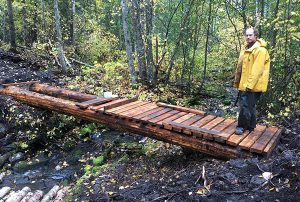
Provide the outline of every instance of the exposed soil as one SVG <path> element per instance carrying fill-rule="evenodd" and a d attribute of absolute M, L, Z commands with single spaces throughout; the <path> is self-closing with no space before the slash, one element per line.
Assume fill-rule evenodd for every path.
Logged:
<path fill-rule="evenodd" d="M 45 151 L 48 156 L 60 154 L 60 157 L 54 160 L 49 168 L 54 170 L 57 165 L 61 166 L 60 172 L 71 168 L 70 174 L 65 178 L 61 178 L 58 182 L 70 185 L 73 192 L 67 199 L 73 201 L 216 201 L 300 201 L 300 123 L 299 119 L 290 120 L 286 119 L 282 124 L 285 129 L 279 144 L 270 157 L 257 157 L 249 159 L 241 159 L 229 160 L 219 159 L 196 152 L 186 151 L 179 147 L 166 144 L 149 139 L 145 140 L 139 135 L 128 134 L 108 129 L 99 130 L 98 134 L 92 134 L 90 143 L 84 143 L 83 139 L 78 140 L 76 145 L 67 151 L 53 145 L 62 145 L 57 142 L 66 140 L 53 141 L 46 143 L 43 137 L 51 127 L 46 126 L 50 123 L 55 125 L 55 121 L 50 118 L 58 115 L 42 110 L 32 108 L 12 100 L 8 97 L 0 96 L 0 131 L 1 145 L 5 140 L 7 144 L 0 147 L 0 155 L 4 155 L 9 152 L 17 152 L 18 148 L 12 143 L 27 139 L 26 130 L 36 131 L 36 135 L 42 137 L 35 139 L 34 143 L 37 147 L 32 151 L 25 152 L 26 159 Z M 10 82 L 34 80 L 38 79 L 46 83 L 64 84 L 64 80 L 57 75 L 42 70 L 30 62 L 15 58 L 0 50 L 0 81 L 5 83 Z M 84 175 L 84 168 L 91 163 L 90 157 L 102 154 L 106 150 L 105 164 L 96 168 L 95 174 Z M 11 172 L 10 176 L 4 179 L 0 187 L 5 185 L 16 186 L 15 182 L 11 183 L 12 179 L 26 172 L 17 172 L 7 163 L 0 166 L 1 172 Z M 14 106 L 18 107 L 17 113 L 22 114 L 30 121 L 41 119 L 38 123 L 34 122 L 33 126 L 36 130 L 32 129 L 30 124 L 19 124 L 17 120 L 23 117 L 15 117 L 16 112 L 8 111 Z M 76 152 L 76 148 L 85 148 L 75 159 L 67 157 Z M 128 147 L 126 143 L 139 143 L 145 147 Z M 266 174 L 272 174 L 271 180 L 267 181 L 261 176 Z M 75 124 L 82 125 L 82 120 L 72 120 Z M 146 153 L 142 148 L 149 148 L 153 145 L 153 148 Z M 46 184 L 49 178 L 41 176 Z M 53 176 L 52 170 L 48 172 L 48 176 Z M 209 110 L 220 110 L 216 106 Z M 37 186 L 27 182 L 26 186 Z M 68 127 L 65 132 L 71 131 L 73 129 Z M 89 159 L 82 163 L 81 159 Z M 44 120 L 45 113 L 48 118 Z M 47 171 L 42 171 L 46 175 Z M 66 161 L 67 165 L 62 162 Z"/>

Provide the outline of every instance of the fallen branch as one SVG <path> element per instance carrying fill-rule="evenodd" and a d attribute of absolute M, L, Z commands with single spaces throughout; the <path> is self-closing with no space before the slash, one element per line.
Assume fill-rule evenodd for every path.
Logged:
<path fill-rule="evenodd" d="M 95 66 L 82 62 L 77 60 L 73 58 L 70 58 L 71 62 L 72 62 L 83 65 L 93 68 L 97 68 Z"/>
<path fill-rule="evenodd" d="M 180 191 L 173 193 L 167 194 L 156 198 L 152 200 L 151 201 L 151 202 L 160 200 L 166 198 L 168 198 L 168 200 L 172 198 L 176 195 L 185 191 L 189 191 L 189 190 L 197 188 L 198 187 L 189 187 L 191 188 L 184 189 Z"/>
<path fill-rule="evenodd" d="M 239 194 L 248 192 L 250 190 L 236 190 L 234 191 L 222 191 L 222 193 L 227 194 Z"/>

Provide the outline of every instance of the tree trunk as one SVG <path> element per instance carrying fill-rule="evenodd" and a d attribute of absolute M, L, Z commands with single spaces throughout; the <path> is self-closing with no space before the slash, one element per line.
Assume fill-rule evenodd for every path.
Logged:
<path fill-rule="evenodd" d="M 203 77 L 202 82 L 199 88 L 199 94 L 202 91 L 204 84 L 206 80 L 207 61 L 208 48 L 210 31 L 211 18 L 212 16 L 211 17 L 212 7 L 212 0 L 210 0 L 209 3 L 209 8 L 207 29 L 206 38 L 205 49 L 204 62 Z"/>
<path fill-rule="evenodd" d="M 75 8 L 76 3 L 75 1 L 77 0 L 72 0 L 72 13 L 71 17 L 70 30 L 70 40 L 72 45 L 76 44 L 75 43 L 75 20 L 76 6 Z"/>
<path fill-rule="evenodd" d="M 143 40 L 142 35 L 142 28 L 140 20 L 140 7 L 138 1 L 139 0 L 132 0 L 132 10 L 133 24 L 135 36 L 135 47 L 136 49 L 138 62 L 139 72 L 140 77 L 143 83 L 147 83 L 147 74 L 145 60 L 145 53 Z"/>
<path fill-rule="evenodd" d="M 22 32 L 23 37 L 23 41 L 26 46 L 30 45 L 29 44 L 28 37 L 28 27 L 27 16 L 26 5 L 26 1 L 24 0 L 22 0 L 22 14 L 23 20 L 22 18 L 23 22 L 23 34 Z"/>
<path fill-rule="evenodd" d="M 10 44 L 12 49 L 15 50 L 16 50 L 16 39 L 15 28 L 13 14 L 12 0 L 7 0 L 7 5 L 9 21 L 10 35 Z"/>
<path fill-rule="evenodd" d="M 155 41 L 155 47 L 156 51 L 155 49 L 156 56 L 155 54 L 156 59 L 154 72 L 153 81 L 155 85 L 157 82 L 158 77 L 159 63 L 158 48 L 159 45 L 158 40 L 158 36 L 156 36 Z"/>
<path fill-rule="evenodd" d="M 239 47 L 238 51 L 237 49 L 236 51 L 238 52 L 241 48 L 241 42 L 239 37 L 239 33 L 236 26 L 233 21 L 231 17 L 230 16 L 229 9 L 228 11 L 228 6 L 229 2 L 226 1 L 228 0 L 225 0 L 225 8 L 227 16 L 230 22 L 234 28 L 235 32 L 235 38 L 236 36 L 238 41 Z"/>
<path fill-rule="evenodd" d="M 181 42 L 184 35 L 184 32 L 186 32 L 188 26 L 189 20 L 191 16 L 190 17 L 190 12 L 192 8 L 194 0 L 190 0 L 189 3 L 189 4 L 184 13 L 182 24 L 181 23 L 179 35 L 177 39 L 177 41 L 175 47 L 171 56 L 170 63 L 170 65 L 167 71 L 165 79 L 165 82 L 168 83 L 170 79 L 171 72 L 173 68 L 176 55 L 178 48 Z"/>
<path fill-rule="evenodd" d="M 243 19 L 244 32 L 245 32 L 248 26 L 246 14 L 246 6 L 247 8 L 246 0 L 242 0 L 242 10 L 241 14 Z"/>
<path fill-rule="evenodd" d="M 270 45 L 271 49 L 271 56 L 272 54 L 275 50 L 277 34 L 278 30 L 277 29 L 273 29 L 275 26 L 276 24 L 276 20 L 274 23 L 273 21 L 271 28 L 272 28 L 271 31 L 271 41 Z M 276 19 L 277 18 L 279 6 L 280 0 L 277 0 L 276 3 L 276 5 L 274 11 L 274 15 L 273 19 Z M 270 74 L 270 81 L 273 77 L 273 71 L 274 73 L 273 68 L 273 63 L 271 63 Z"/>
<path fill-rule="evenodd" d="M 264 10 L 265 6 L 264 0 L 261 0 L 260 3 L 261 8 L 260 13 L 260 21 L 262 21 L 264 17 L 265 8 Z M 261 38 L 263 35 L 263 30 L 261 25 L 260 24 L 259 22 L 259 33 Z"/>
<path fill-rule="evenodd" d="M 4 10 L 3 12 L 2 27 L 2 36 L 3 42 L 8 42 L 8 38 L 7 35 L 8 37 L 7 30 L 7 10 Z"/>
<path fill-rule="evenodd" d="M 38 38 L 38 8 L 37 1 L 35 1 L 34 4 L 35 10 L 34 8 L 33 21 L 33 32 L 31 36 L 32 41 L 31 39 L 31 41 L 32 43 L 37 42 Z"/>
<path fill-rule="evenodd" d="M 128 11 L 126 3 L 126 0 L 121 0 L 122 15 L 123 27 L 125 43 L 127 57 L 128 59 L 129 70 L 131 75 L 131 81 L 134 85 L 137 81 L 137 77 L 134 65 L 133 58 L 132 47 L 131 42 L 131 38 L 130 33 L 128 29 Z"/>
<path fill-rule="evenodd" d="M 45 8 L 45 4 L 44 0 L 41 0 L 42 12 L 42 34 L 43 32 L 42 36 L 43 34 L 42 38 L 42 42 L 46 43 L 45 42 L 47 41 L 46 32 L 46 21 L 45 14 L 46 10 Z"/>
<path fill-rule="evenodd" d="M 153 0 L 146 0 L 146 6 L 145 4 L 146 10 L 146 38 L 147 44 L 146 53 L 147 65 L 148 75 L 148 79 L 150 83 L 153 83 L 153 59 L 152 40 L 153 22 Z"/>
<path fill-rule="evenodd" d="M 60 17 L 58 7 L 58 0 L 54 0 L 54 8 L 55 22 L 56 36 L 58 52 L 58 56 L 60 64 L 62 68 L 63 72 L 65 72 L 67 71 L 67 67 L 64 54 L 63 47 L 62 35 L 61 30 L 60 21 Z"/>

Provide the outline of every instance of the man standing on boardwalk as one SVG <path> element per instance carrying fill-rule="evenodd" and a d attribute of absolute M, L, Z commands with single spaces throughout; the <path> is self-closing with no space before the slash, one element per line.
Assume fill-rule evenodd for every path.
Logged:
<path fill-rule="evenodd" d="M 240 108 L 238 120 L 238 124 L 236 130 L 237 135 L 243 134 L 245 130 L 253 131 L 256 126 L 256 104 L 262 92 L 266 92 L 269 78 L 270 62 L 270 57 L 266 48 L 266 42 L 263 40 L 258 38 L 258 32 L 255 28 L 251 27 L 246 30 L 245 35 L 246 45 L 241 51 L 238 62 L 235 75 L 234 86 L 236 88 L 239 90 L 240 98 Z"/>

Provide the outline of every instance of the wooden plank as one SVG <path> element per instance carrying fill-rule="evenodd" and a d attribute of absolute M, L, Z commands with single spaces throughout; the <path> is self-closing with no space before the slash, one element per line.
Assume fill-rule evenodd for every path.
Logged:
<path fill-rule="evenodd" d="M 179 123 L 172 121 L 168 121 L 170 122 L 163 122 L 164 128 L 181 128 L 183 131 L 183 129 L 188 130 L 194 135 L 199 137 L 203 137 L 201 136 L 205 134 L 210 134 L 210 136 L 213 136 L 217 134 L 217 132 L 209 130 L 203 128 L 199 128 L 194 126 L 188 126 L 181 123 Z"/>
<path fill-rule="evenodd" d="M 212 128 L 212 130 L 217 131 L 219 132 L 223 130 L 235 122 L 235 120 L 233 119 L 225 119 L 224 121 Z"/>
<path fill-rule="evenodd" d="M 168 112 L 152 119 L 148 120 L 148 121 L 154 125 L 156 125 L 156 123 L 166 119 L 167 118 L 179 113 L 180 112 L 176 110 L 172 110 Z"/>
<path fill-rule="evenodd" d="M 196 115 L 192 113 L 189 113 L 175 120 L 172 121 L 174 122 L 181 123 L 189 119 L 194 116 Z"/>
<path fill-rule="evenodd" d="M 190 118 L 185 121 L 182 122 L 182 124 L 187 125 L 191 125 L 202 118 L 204 117 L 201 115 L 196 115 Z"/>
<path fill-rule="evenodd" d="M 250 151 L 253 152 L 258 153 L 262 153 L 264 149 L 267 145 L 270 140 L 272 139 L 273 135 L 277 132 L 278 128 L 274 127 L 269 127 L 271 128 L 267 128 L 266 130 L 256 142 L 251 146 Z"/>
<path fill-rule="evenodd" d="M 175 110 L 179 112 L 178 113 L 173 115 L 174 116 L 169 117 L 158 122 L 156 124 L 160 125 L 158 126 L 163 126 L 162 123 L 165 122 L 172 121 L 177 119 L 187 114 L 186 112 L 180 112 L 177 110 Z M 171 129 L 169 130 L 172 130 L 172 126 Z"/>
<path fill-rule="evenodd" d="M 118 106 L 113 108 L 107 109 L 105 109 L 105 113 L 113 112 L 118 110 L 123 109 L 130 106 L 134 105 L 141 102 L 142 101 L 136 100 L 135 100 L 131 102 L 125 102 L 125 104 L 121 105 Z"/>
<path fill-rule="evenodd" d="M 235 121 L 225 129 L 219 133 L 214 137 L 215 139 L 215 141 L 220 142 L 224 142 L 235 132 L 237 124 L 237 121 Z"/>
<path fill-rule="evenodd" d="M 138 100 L 138 97 L 134 97 L 134 98 L 127 99 L 121 100 L 123 101 L 118 102 L 105 106 L 104 107 L 104 112 L 111 109 L 116 108 L 120 106 L 128 104 L 132 102 L 134 102 Z"/>
<path fill-rule="evenodd" d="M 96 98 L 96 99 L 85 101 L 86 102 L 75 103 L 75 105 L 81 109 L 85 109 L 89 107 L 89 106 L 93 106 L 103 104 L 111 101 L 117 99 L 115 98 Z"/>
<path fill-rule="evenodd" d="M 205 116 L 201 119 L 190 126 L 197 127 L 201 127 L 215 118 L 216 118 L 216 117 L 212 115 L 209 115 Z"/>
<path fill-rule="evenodd" d="M 218 117 L 214 119 L 208 123 L 201 127 L 202 128 L 208 129 L 209 130 L 216 126 L 217 125 L 225 120 L 225 119 L 221 117 Z"/>
<path fill-rule="evenodd" d="M 155 103 L 148 103 L 144 105 L 143 105 L 138 108 L 133 109 L 120 113 L 118 113 L 122 116 L 131 117 L 145 112 L 157 107 Z"/>
<path fill-rule="evenodd" d="M 266 126 L 258 125 L 257 125 L 255 129 L 246 137 L 240 142 L 242 143 L 239 143 L 239 147 L 241 147 L 241 148 L 246 150 L 250 150 L 250 148 L 254 143 L 263 133 L 266 130 Z"/>
<path fill-rule="evenodd" d="M 234 146 L 237 146 L 242 140 L 248 136 L 250 132 L 247 130 L 245 131 L 244 132 L 244 133 L 240 135 L 235 134 L 235 133 L 230 136 L 227 140 L 227 144 Z"/>
<path fill-rule="evenodd" d="M 159 116 L 172 110 L 173 109 L 167 108 L 165 108 L 161 110 L 154 113 L 148 115 L 140 119 L 143 121 L 147 121 L 151 119 Z"/>
<path fill-rule="evenodd" d="M 219 124 L 219 123 L 224 121 L 224 118 L 220 117 L 218 117 L 214 119 L 208 123 L 201 127 L 202 128 L 209 130 L 215 126 Z M 213 137 L 210 133 L 205 133 L 204 135 L 203 133 L 203 138 L 212 140 L 214 139 L 214 135 Z"/>
<path fill-rule="evenodd" d="M 183 122 L 181 123 L 188 126 L 189 126 L 200 120 L 200 119 L 204 117 L 201 115 L 197 115 L 195 116 L 194 116 L 187 120 Z M 191 131 L 184 129 L 181 131 L 185 134 L 191 135 Z"/>
<path fill-rule="evenodd" d="M 112 105 L 119 105 L 120 103 L 124 103 L 122 102 L 129 100 L 126 98 L 121 98 L 123 99 L 114 100 L 107 103 L 95 106 L 90 107 L 89 109 L 93 110 L 94 111 L 104 111 L 104 107 Z"/>
<path fill-rule="evenodd" d="M 109 114 L 110 113 L 117 115 L 118 115 L 123 112 L 126 112 L 130 110 L 137 109 L 142 106 L 146 104 L 147 104 L 147 102 L 141 101 L 137 101 L 133 103 L 136 103 L 134 104 L 129 105 L 131 106 L 125 105 L 127 106 L 120 109 L 110 112 L 111 111 L 106 112 Z"/>
<path fill-rule="evenodd" d="M 173 122 L 180 123 L 181 123 L 188 120 L 193 117 L 197 115 L 196 114 L 190 113 L 189 113 L 185 115 L 173 121 Z M 181 127 L 176 127 L 176 125 L 174 125 L 173 128 L 173 130 L 178 132 L 182 132 L 183 128 Z"/>
<path fill-rule="evenodd" d="M 154 113 L 158 112 L 159 111 L 165 109 L 162 107 L 157 107 L 155 108 L 154 108 L 144 113 L 140 114 L 138 114 L 138 115 L 131 117 L 137 121 L 140 121 L 141 118 L 142 120 L 142 118 Z"/>
<path fill-rule="evenodd" d="M 203 111 L 198 110 L 184 107 L 173 105 L 160 102 L 158 102 L 157 105 L 161 107 L 166 107 L 174 109 L 180 111 L 189 113 L 193 113 L 195 114 L 204 116 L 206 113 Z"/>
<path fill-rule="evenodd" d="M 131 120 L 133 119 L 131 118 L 139 115 L 143 115 L 145 113 L 149 113 L 147 112 L 156 108 L 158 108 L 158 106 L 156 104 L 152 103 L 151 104 L 153 105 L 143 105 L 143 109 L 142 107 L 140 110 L 132 112 L 129 114 L 123 115 L 125 116 Z"/>
<path fill-rule="evenodd" d="M 275 147 L 278 143 L 280 139 L 281 135 L 282 129 L 278 129 L 276 133 L 274 134 L 272 138 L 269 142 L 265 148 L 263 152 L 263 154 L 267 154 L 265 155 L 269 156 Z"/>

